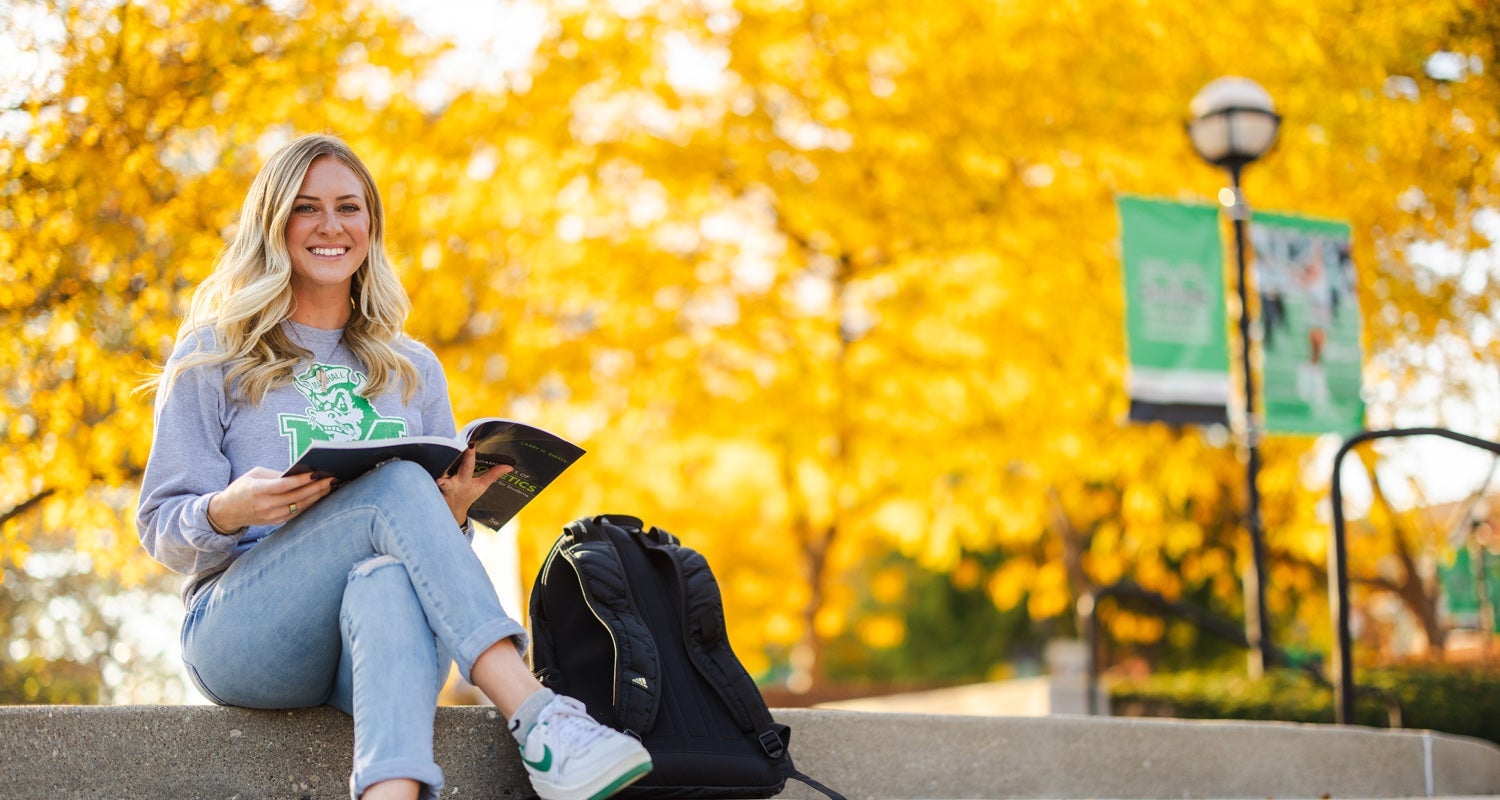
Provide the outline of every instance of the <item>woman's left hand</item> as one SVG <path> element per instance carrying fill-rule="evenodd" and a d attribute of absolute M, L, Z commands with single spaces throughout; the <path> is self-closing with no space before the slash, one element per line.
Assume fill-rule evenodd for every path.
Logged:
<path fill-rule="evenodd" d="M 437 482 L 441 492 L 454 515 L 456 521 L 461 526 L 467 521 L 469 508 L 482 494 L 504 475 L 513 471 L 511 465 L 497 465 L 476 476 L 474 472 L 476 461 L 475 450 L 472 446 L 465 450 L 460 462 L 453 475 L 439 478 Z"/>

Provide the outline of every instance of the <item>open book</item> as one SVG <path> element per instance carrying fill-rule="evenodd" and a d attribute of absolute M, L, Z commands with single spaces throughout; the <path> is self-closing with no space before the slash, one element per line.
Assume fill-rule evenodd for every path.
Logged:
<path fill-rule="evenodd" d="M 345 483 L 392 459 L 410 460 L 423 466 L 436 479 L 449 474 L 457 465 L 469 442 L 476 448 L 475 474 L 501 464 L 513 466 L 513 471 L 501 477 L 469 510 L 470 518 L 496 530 L 516 515 L 524 506 L 586 452 L 582 448 L 546 430 L 512 420 L 485 417 L 467 424 L 455 438 L 428 436 L 314 443 L 283 475 L 307 473 L 335 476 L 336 484 Z"/>

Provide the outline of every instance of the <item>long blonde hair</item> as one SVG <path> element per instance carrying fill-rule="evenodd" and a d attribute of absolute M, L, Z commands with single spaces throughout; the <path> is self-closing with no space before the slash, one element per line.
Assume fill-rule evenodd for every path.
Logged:
<path fill-rule="evenodd" d="M 257 405 L 268 391 L 290 383 L 298 362 L 313 355 L 290 339 L 280 325 L 292 314 L 291 262 L 285 236 L 288 221 L 307 169 L 320 158 L 335 158 L 353 171 L 363 185 L 371 221 L 369 255 L 352 277 L 351 312 L 342 341 L 366 368 L 368 380 L 359 393 L 373 398 L 399 381 L 405 402 L 412 401 L 420 377 L 414 364 L 395 347 L 412 306 L 385 249 L 383 204 L 372 176 L 358 156 L 338 137 L 307 134 L 279 149 L 260 170 L 245 198 L 235 236 L 218 257 L 213 272 L 198 286 L 178 335 L 179 340 L 207 328 L 212 329 L 215 347 L 202 347 L 177 365 L 172 375 L 161 376 L 169 385 L 178 373 L 193 367 L 230 363 L 226 376 L 226 393 L 237 384 L 242 399 Z"/>

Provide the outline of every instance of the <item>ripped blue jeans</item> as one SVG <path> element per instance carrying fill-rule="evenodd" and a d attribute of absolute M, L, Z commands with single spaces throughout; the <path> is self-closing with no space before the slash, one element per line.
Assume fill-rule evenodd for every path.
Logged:
<path fill-rule="evenodd" d="M 201 691 L 218 704 L 265 709 L 288 709 L 330 704 L 354 717 L 354 751 L 351 792 L 357 799 L 373 782 L 405 777 L 423 783 L 423 798 L 439 797 L 443 776 L 433 757 L 433 726 L 437 697 L 453 660 L 467 680 L 475 658 L 508 637 L 522 653 L 527 645 L 524 627 L 505 613 L 485 570 L 457 526 L 432 477 L 411 462 L 391 462 L 338 489 L 256 544 L 223 572 L 192 590 L 182 631 L 182 648 L 188 673 Z"/>

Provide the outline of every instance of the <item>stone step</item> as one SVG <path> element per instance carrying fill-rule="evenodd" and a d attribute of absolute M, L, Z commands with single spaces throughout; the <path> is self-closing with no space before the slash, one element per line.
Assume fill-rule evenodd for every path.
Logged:
<path fill-rule="evenodd" d="M 1481 740 L 1428 732 L 1300 724 L 1084 717 L 978 717 L 781 708 L 774 715 L 793 729 L 792 752 L 799 769 L 855 800 L 870 798 L 942 799 L 1031 798 L 1035 800 L 1213 798 L 1228 800 L 1437 797 L 1500 800 L 1500 747 Z M 348 718 L 330 709 L 275 712 L 200 706 L 146 707 L 0 707 L 0 798 L 206 798 L 245 800 L 346 797 L 352 734 Z M 440 708 L 435 748 L 447 778 L 444 798 L 517 798 L 531 796 L 516 750 L 491 707 Z M 795 800 L 822 796 L 794 780 L 782 796 Z"/>

